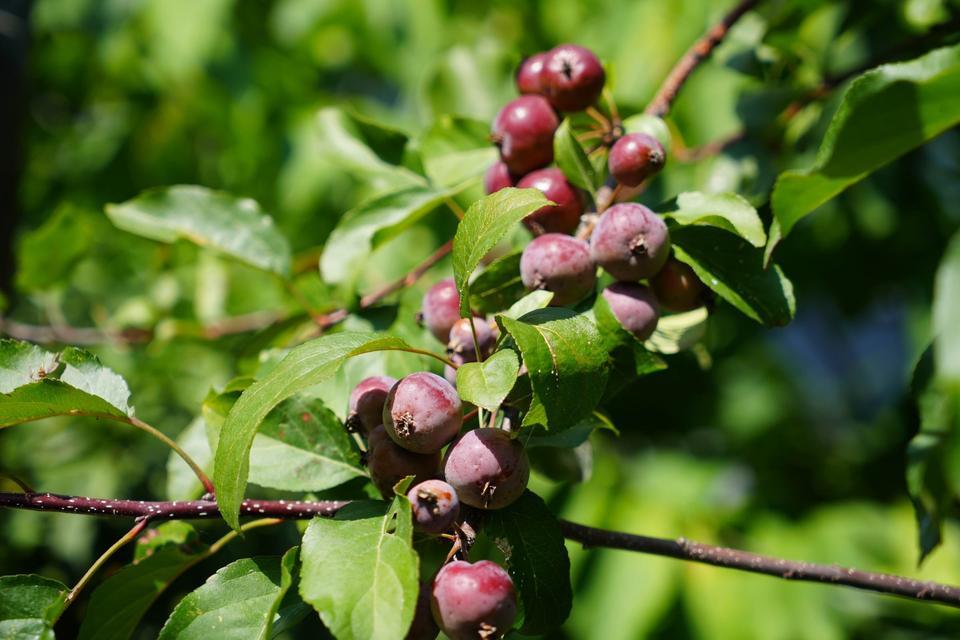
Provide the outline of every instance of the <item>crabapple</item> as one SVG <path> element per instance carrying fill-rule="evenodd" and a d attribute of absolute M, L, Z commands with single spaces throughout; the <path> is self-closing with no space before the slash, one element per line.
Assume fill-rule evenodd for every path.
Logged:
<path fill-rule="evenodd" d="M 368 467 L 372 481 L 386 499 L 393 496 L 393 487 L 401 480 L 407 476 L 414 476 L 417 483 L 430 479 L 437 475 L 440 461 L 439 453 L 421 454 L 411 452 L 399 446 L 387 438 L 378 442 L 369 450 Z"/>
<path fill-rule="evenodd" d="M 522 94 L 542 94 L 543 89 L 542 82 L 542 76 L 546 60 L 548 56 L 548 52 L 541 52 L 530 56 L 524 60 L 518 68 L 515 79 L 518 91 Z"/>
<path fill-rule="evenodd" d="M 358 430 L 365 434 L 369 433 L 373 428 L 382 423 L 382 410 L 389 390 L 398 381 L 390 376 L 372 376 L 364 379 L 352 389 L 349 399 L 347 425 L 352 430 Z"/>
<path fill-rule="evenodd" d="M 413 510 L 413 522 L 415 527 L 422 532 L 430 534 L 439 534 L 449 529 L 459 515 L 459 499 L 453 487 L 442 480 L 430 479 L 411 487 L 407 495 Z"/>
<path fill-rule="evenodd" d="M 553 160 L 553 135 L 559 124 L 558 116 L 544 97 L 536 95 L 526 95 L 515 99 L 503 107 L 494 120 L 492 127 L 492 139 L 499 149 L 501 159 L 513 174 L 522 175 L 548 164 Z"/>
<path fill-rule="evenodd" d="M 367 452 L 371 453 L 378 444 L 386 440 L 390 440 L 386 432 L 385 428 L 382 423 L 372 429 L 367 435 Z"/>
<path fill-rule="evenodd" d="M 516 178 L 511 174 L 506 164 L 501 161 L 498 161 L 489 167 L 485 175 L 484 182 L 485 193 L 489 195 L 504 188 L 515 186 L 516 182 Z"/>
<path fill-rule="evenodd" d="M 570 184 L 562 171 L 556 168 L 546 168 L 529 173 L 516 184 L 520 188 L 535 188 L 543 192 L 547 199 L 553 202 L 556 206 L 544 206 L 530 214 L 523 221 L 526 227 L 537 236 L 546 233 L 560 233 L 571 234 L 576 230 L 583 212 L 583 203 L 580 193 Z"/>
<path fill-rule="evenodd" d="M 475 563 L 459 560 L 448 563 L 442 567 L 433 581 L 431 607 L 434 618 L 445 634 L 453 640 L 467 640 L 501 638 L 510 630 L 516 617 L 517 609 L 517 598 L 512 579 L 504 569 L 492 561 L 482 560 Z"/>
<path fill-rule="evenodd" d="M 670 258 L 659 272 L 650 279 L 650 285 L 658 300 L 663 307 L 671 311 L 679 312 L 692 310 L 702 305 L 707 295 L 706 288 L 697 276 L 692 268 L 674 258 Z"/>
<path fill-rule="evenodd" d="M 484 359 L 491 354 L 497 340 L 497 335 L 489 322 L 481 318 L 462 318 L 455 323 L 451 329 L 447 346 L 447 353 L 454 362 L 459 365 L 468 362 L 476 362 L 479 358 L 475 347 L 480 346 L 480 354 Z M 476 332 L 477 342 L 475 346 L 471 321 Z"/>
<path fill-rule="evenodd" d="M 634 281 L 653 276 L 663 266 L 670 254 L 669 232 L 663 220 L 647 207 L 634 203 L 621 203 L 608 208 L 600 217 L 592 233 L 590 241 L 590 254 L 593 260 L 618 280 Z"/>
<path fill-rule="evenodd" d="M 663 168 L 666 157 L 665 151 L 662 145 L 656 138 L 644 133 L 631 133 L 620 138 L 611 148 L 608 160 L 608 167 L 613 178 L 623 185 L 634 187 L 640 185 L 643 181 L 659 172 Z"/>
<path fill-rule="evenodd" d="M 617 282 L 609 285 L 603 290 L 602 295 L 610 307 L 613 314 L 622 327 L 640 340 L 646 340 L 651 336 L 656 328 L 659 318 L 659 305 L 655 296 L 647 287 L 637 283 L 627 282 Z"/>
<path fill-rule="evenodd" d="M 383 411 L 383 422 L 387 433 L 394 442 L 406 449 L 418 453 L 435 453 L 456 436 L 462 424 L 461 401 L 454 387 L 442 377 L 429 372 L 420 372 L 406 376 L 393 386 L 388 395 Z"/>
<path fill-rule="evenodd" d="M 559 111 L 580 111 L 594 104 L 602 92 L 605 81 L 605 70 L 597 57 L 591 50 L 572 44 L 565 44 L 556 47 L 548 52 L 541 76 L 543 91 L 552 105 Z"/>
<path fill-rule="evenodd" d="M 549 233 L 537 237 L 525 248 L 521 256 L 520 268 L 522 282 L 529 289 L 543 289 L 555 293 L 550 305 L 557 306 L 565 306 L 577 302 L 592 292 L 596 281 L 596 267 L 591 259 L 589 246 L 585 241 L 563 234 Z"/>
<path fill-rule="evenodd" d="M 498 509 L 510 505 L 523 494 L 529 479 L 529 463 L 527 455 L 520 442 L 511 438 L 507 432 L 493 428 L 479 428 L 465 433 L 449 448 L 444 465 L 444 475 L 447 481 L 456 491 L 461 502 L 477 508 Z"/>
<path fill-rule="evenodd" d="M 460 297 L 453 278 L 445 278 L 432 286 L 423 297 L 421 309 L 417 320 L 424 326 L 441 342 L 446 342 L 451 328 L 460 317 Z"/>

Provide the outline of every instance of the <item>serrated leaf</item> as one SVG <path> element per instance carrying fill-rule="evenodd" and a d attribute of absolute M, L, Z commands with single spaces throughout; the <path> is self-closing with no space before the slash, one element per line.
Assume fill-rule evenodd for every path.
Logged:
<path fill-rule="evenodd" d="M 627 133 L 644 133 L 657 139 L 663 146 L 668 155 L 670 153 L 672 141 L 669 128 L 663 119 L 654 116 L 641 113 L 629 117 L 623 120 L 622 125 Z"/>
<path fill-rule="evenodd" d="M 651 351 L 664 354 L 675 354 L 689 349 L 701 341 L 705 334 L 709 315 L 706 307 L 700 307 L 691 311 L 663 316 L 659 319 L 657 327 L 653 334 L 645 343 L 646 348 Z"/>
<path fill-rule="evenodd" d="M 145 613 L 160 594 L 180 575 L 194 564 L 205 557 L 206 546 L 201 544 L 192 528 L 181 523 L 168 523 L 157 528 L 157 532 L 169 527 L 169 531 L 160 533 L 162 543 L 153 542 L 148 553 L 132 564 L 126 566 L 107 578 L 93 593 L 79 632 L 79 640 L 126 640 L 131 636 Z"/>
<path fill-rule="evenodd" d="M 470 305 L 473 311 L 479 313 L 492 313 L 505 309 L 523 297 L 526 291 L 521 279 L 519 265 L 522 252 L 514 252 L 492 262 L 479 274 L 474 278 L 470 285 L 471 296 Z"/>
<path fill-rule="evenodd" d="M 601 336 L 595 324 L 585 316 L 567 309 L 551 308 L 533 311 L 516 320 L 500 315 L 497 320 L 516 342 L 529 373 L 535 403 L 524 419 L 524 425 L 539 424 L 552 430 L 571 426 L 592 412 L 602 395 L 607 375 L 608 360 Z"/>
<path fill-rule="evenodd" d="M 344 332 L 322 337 L 303 344 L 293 349 L 269 372 L 245 391 L 230 411 L 221 430 L 215 457 L 214 481 L 221 513 L 227 523 L 235 529 L 239 527 L 238 514 L 248 479 L 251 447 L 259 426 L 270 412 L 281 402 L 308 387 L 319 384 L 333 376 L 347 358 L 372 351 L 409 348 L 401 339 L 366 333 Z"/>
<path fill-rule="evenodd" d="M 508 571 L 515 583 L 522 603 L 523 615 L 520 632 L 530 635 L 545 634 L 561 625 L 569 615 L 572 604 L 572 592 L 570 580 L 570 563 L 559 523 L 540 497 L 528 490 L 517 501 L 505 508 L 487 512 L 484 527 L 485 532 L 504 554 Z"/>
<path fill-rule="evenodd" d="M 496 411 L 510 392 L 516 381 L 519 368 L 519 361 L 515 352 L 509 349 L 503 349 L 495 353 L 481 363 L 474 362 L 461 365 L 457 370 L 457 391 L 462 399 L 490 411 Z"/>
<path fill-rule="evenodd" d="M 795 303 L 792 284 L 776 265 L 765 270 L 763 252 L 753 247 L 740 238 L 720 230 L 708 227 L 689 226 L 671 228 L 671 238 L 677 259 L 693 268 L 699 279 L 707 286 L 750 318 L 768 326 L 783 326 L 791 321 L 795 311 Z"/>
<path fill-rule="evenodd" d="M 660 357 L 653 353 L 633 335 L 625 330 L 617 320 L 604 297 L 600 295 L 596 297 L 593 309 L 594 317 L 601 336 L 603 347 L 608 354 L 611 372 L 608 378 L 608 383 L 604 394 L 605 398 L 611 397 L 639 376 L 647 375 L 667 368 L 666 364 Z"/>
<path fill-rule="evenodd" d="M 469 278 L 482 259 L 504 236 L 510 228 L 532 212 L 540 208 L 551 204 L 538 189 L 524 189 L 506 188 L 485 197 L 471 205 L 458 226 L 453 243 L 452 255 L 454 275 L 461 301 L 461 315 L 465 317 L 469 316 L 470 287 Z"/>
<path fill-rule="evenodd" d="M 303 599 L 317 610 L 324 624 L 338 640 L 391 640 L 404 637 L 412 621 L 418 595 L 418 556 L 412 545 L 411 509 L 405 497 L 398 496 L 388 505 L 378 502 L 354 503 L 341 510 L 334 519 L 316 518 L 311 521 L 303 537 L 300 593 Z"/>
<path fill-rule="evenodd" d="M 150 189 L 123 203 L 106 205 L 106 214 L 119 229 L 161 242 L 171 243 L 181 239 L 212 249 L 255 267 L 284 276 L 289 275 L 291 266 L 291 250 L 286 238 L 277 230 L 271 217 L 264 213 L 255 201 L 193 185 L 179 185 Z"/>
<path fill-rule="evenodd" d="M 556 163 L 571 184 L 588 191 L 595 196 L 599 178 L 582 146 L 577 140 L 571 127 L 570 119 L 566 117 L 554 134 L 554 154 Z"/>
<path fill-rule="evenodd" d="M 516 319 L 534 310 L 546 308 L 554 297 L 553 292 L 542 290 L 535 290 L 517 301 L 501 314 L 506 317 Z"/>
<path fill-rule="evenodd" d="M 64 609 L 69 588 L 58 581 L 35 575 L 10 575 L 0 577 L 0 638 L 15 640 L 53 640 L 54 636 L 52 627 Z"/>
<path fill-rule="evenodd" d="M 442 115 L 425 134 L 421 144 L 424 168 L 432 182 L 441 186 L 455 186 L 476 178 L 484 173 L 488 167 L 497 160 L 497 151 L 490 143 L 490 134 L 489 123 L 460 116 Z"/>
<path fill-rule="evenodd" d="M 220 569 L 201 586 L 186 596 L 179 602 L 159 634 L 159 640 L 206 640 L 210 638 L 228 638 L 265 640 L 271 637 L 271 628 L 281 602 L 294 581 L 298 550 L 295 546 L 281 558 L 273 556 L 239 559 Z"/>
<path fill-rule="evenodd" d="M 682 225 L 708 225 L 727 230 L 740 236 L 756 247 L 764 247 L 766 243 L 766 234 L 761 220 L 756 210 L 746 199 L 734 193 L 710 194 L 695 192 L 680 193 L 677 199 L 677 210 L 663 214 L 668 218 L 672 218 Z"/>
<path fill-rule="evenodd" d="M 811 169 L 786 171 L 778 177 L 771 199 L 772 206 L 778 225 L 778 234 L 771 233 L 771 245 L 788 234 L 799 220 L 867 175 L 960 122 L 960 44 L 930 52 L 912 61 L 883 65 L 860 76 L 848 87 L 824 137 L 814 165 Z"/>

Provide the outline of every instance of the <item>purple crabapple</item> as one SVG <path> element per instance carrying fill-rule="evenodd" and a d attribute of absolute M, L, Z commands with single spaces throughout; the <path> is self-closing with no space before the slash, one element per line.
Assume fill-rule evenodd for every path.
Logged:
<path fill-rule="evenodd" d="M 472 331 L 476 330 L 477 342 L 480 348 L 480 353 L 484 359 L 491 354 L 496 343 L 499 332 L 495 332 L 490 322 L 482 318 L 461 318 L 451 328 L 447 345 L 447 354 L 457 365 L 469 362 L 477 362 L 478 357 Z M 473 325 L 473 330 L 471 330 L 471 321 Z"/>
<path fill-rule="evenodd" d="M 455 490 L 462 503 L 481 509 L 497 509 L 505 507 L 517 500 L 523 494 L 529 479 L 529 460 L 521 443 L 502 430 L 493 428 L 479 428 L 465 433 L 448 448 L 444 465 L 444 478 Z"/>
<path fill-rule="evenodd" d="M 590 253 L 593 260 L 615 278 L 624 281 L 635 281 L 653 276 L 662 268 L 670 253 L 670 241 L 668 229 L 662 218 L 646 207 L 635 203 L 620 203 L 609 208 L 599 218 L 590 238 Z"/>
<path fill-rule="evenodd" d="M 660 271 L 650 279 L 650 285 L 662 307 L 671 311 L 678 312 L 689 311 L 703 305 L 708 296 L 707 289 L 691 267 L 671 257 Z"/>
<path fill-rule="evenodd" d="M 553 135 L 559 124 L 558 116 L 544 97 L 536 95 L 526 95 L 515 99 L 502 108 L 493 122 L 491 135 L 494 143 L 498 146 L 501 159 L 513 174 L 522 175 L 549 164 L 553 159 Z"/>
<path fill-rule="evenodd" d="M 616 181 L 624 185 L 634 187 L 638 186 L 648 178 L 659 172 L 665 164 L 666 156 L 664 148 L 656 138 L 644 133 L 631 133 L 620 138 L 611 148 L 608 160 L 609 172 Z"/>
<path fill-rule="evenodd" d="M 419 531 L 430 534 L 437 535 L 449 530 L 459 515 L 460 505 L 457 494 L 452 486 L 442 480 L 430 479 L 411 487 L 407 495 L 412 507 L 414 525 Z"/>
<path fill-rule="evenodd" d="M 520 188 L 535 188 L 543 192 L 547 199 L 553 202 L 557 206 L 544 206 L 530 214 L 523 221 L 526 227 L 535 235 L 541 235 L 545 233 L 558 233 L 571 234 L 577 229 L 583 209 L 583 202 L 580 192 L 570 184 L 562 171 L 556 168 L 545 168 L 527 174 L 516 185 Z"/>
<path fill-rule="evenodd" d="M 462 423 L 462 403 L 454 387 L 442 377 L 429 372 L 419 372 L 404 377 L 391 388 L 383 412 L 383 425 L 393 442 L 410 451 L 423 454 L 437 452 L 457 435 Z"/>
<path fill-rule="evenodd" d="M 484 185 L 485 193 L 489 195 L 507 187 L 512 187 L 516 185 L 517 180 L 510 172 L 506 164 L 501 161 L 497 161 L 487 169 L 484 179 Z"/>
<path fill-rule="evenodd" d="M 390 440 L 382 423 L 372 429 L 367 435 L 367 453 L 372 453 L 373 449 L 380 443 L 386 440 Z"/>
<path fill-rule="evenodd" d="M 390 389 L 398 380 L 390 376 L 372 376 L 364 379 L 353 388 L 349 398 L 347 424 L 349 430 L 368 434 L 374 428 L 382 423 L 382 415 L 383 407 Z"/>
<path fill-rule="evenodd" d="M 407 476 L 415 476 L 414 483 L 419 483 L 436 477 L 441 459 L 438 451 L 431 454 L 420 454 L 411 452 L 399 446 L 387 438 L 375 444 L 369 451 L 368 466 L 372 481 L 384 498 L 390 499 L 394 495 L 393 488 L 398 482 Z"/>
<path fill-rule="evenodd" d="M 563 234 L 549 233 L 537 237 L 527 245 L 521 256 L 520 268 L 522 282 L 529 290 L 541 289 L 553 292 L 552 306 L 565 306 L 578 302 L 593 291 L 596 281 L 596 267 L 590 256 L 590 249 L 585 241 Z"/>
<path fill-rule="evenodd" d="M 515 80 L 517 89 L 520 94 L 543 94 L 543 88 L 542 78 L 546 60 L 548 56 L 548 52 L 541 52 L 532 55 L 522 61 L 517 70 Z"/>
<path fill-rule="evenodd" d="M 451 640 L 468 640 L 501 638 L 509 631 L 515 620 L 517 612 L 517 597 L 513 582 L 506 570 L 492 561 L 482 560 L 475 563 L 458 560 L 444 565 L 435 577 L 432 590 L 431 607 L 435 621 Z"/>
<path fill-rule="evenodd" d="M 603 290 L 602 295 L 610 307 L 613 314 L 622 327 L 640 340 L 646 340 L 651 336 L 656 328 L 659 318 L 659 305 L 656 298 L 649 288 L 638 283 L 626 282 L 617 282 L 609 285 Z"/>
<path fill-rule="evenodd" d="M 557 110 L 566 112 L 581 111 L 594 104 L 602 92 L 605 81 L 605 70 L 597 57 L 591 50 L 572 44 L 565 44 L 556 47 L 548 52 L 541 78 L 543 93 Z"/>
<path fill-rule="evenodd" d="M 423 297 L 420 313 L 418 315 L 418 321 L 429 330 L 436 339 L 442 342 L 446 342 L 451 328 L 460 317 L 460 297 L 453 278 L 445 278 L 432 286 Z"/>

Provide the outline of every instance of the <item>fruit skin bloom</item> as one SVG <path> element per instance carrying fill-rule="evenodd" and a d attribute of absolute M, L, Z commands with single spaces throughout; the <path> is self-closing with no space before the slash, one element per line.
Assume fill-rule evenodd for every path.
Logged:
<path fill-rule="evenodd" d="M 348 405 L 348 425 L 356 427 L 362 434 L 367 435 L 382 422 L 382 410 L 390 389 L 398 381 L 390 376 L 370 376 L 357 384 L 351 392 Z"/>
<path fill-rule="evenodd" d="M 663 168 L 666 158 L 665 150 L 658 140 L 649 135 L 641 133 L 633 133 L 622 137 L 613 146 L 610 152 L 608 163 L 610 173 L 617 182 L 633 187 L 638 186 L 648 178 L 656 174 Z"/>
<path fill-rule="evenodd" d="M 670 258 L 664 266 L 655 276 L 650 279 L 650 285 L 662 307 L 671 311 L 680 312 L 692 310 L 701 306 L 708 300 L 709 293 L 692 268 L 674 258 Z"/>
<path fill-rule="evenodd" d="M 450 529 L 459 514 L 460 508 L 459 499 L 453 487 L 442 480 L 432 479 L 420 483 L 412 487 L 408 492 L 407 496 L 412 506 L 414 526 L 420 531 L 429 534 L 438 535 Z"/>
<path fill-rule="evenodd" d="M 393 488 L 395 484 L 409 475 L 415 476 L 414 482 L 420 482 L 433 478 L 437 473 L 440 463 L 440 456 L 438 452 L 430 454 L 419 454 L 408 451 L 387 438 L 384 438 L 376 443 L 370 450 L 368 466 L 372 481 L 384 498 L 391 499 L 394 494 Z"/>
<path fill-rule="evenodd" d="M 512 438 L 503 430 L 492 428 L 479 428 L 466 433 L 448 449 L 444 466 L 444 478 L 455 490 L 462 503 L 481 509 L 498 509 L 510 505 L 522 495 L 528 483 L 530 470 L 528 456 L 520 442 Z"/>
<path fill-rule="evenodd" d="M 596 281 L 596 268 L 590 256 L 590 249 L 586 242 L 564 234 L 548 233 L 535 238 L 524 250 L 521 256 L 520 270 L 523 283 L 529 290 L 542 289 L 555 293 L 550 306 L 565 306 L 578 302 L 593 291 Z"/>
<path fill-rule="evenodd" d="M 500 638 L 510 630 L 516 617 L 517 609 L 517 598 L 512 579 L 502 567 L 488 560 L 482 560 L 473 564 L 459 560 L 450 563 L 441 568 L 434 580 L 431 601 L 431 607 L 435 620 L 443 631 L 453 640 L 467 640 Z"/>
<path fill-rule="evenodd" d="M 557 110 L 566 112 L 581 111 L 594 104 L 602 92 L 605 82 L 605 72 L 597 56 L 587 48 L 571 44 L 564 44 L 556 47 L 549 52 L 541 78 L 543 93 Z"/>
<path fill-rule="evenodd" d="M 487 195 L 494 193 L 504 188 L 515 186 L 517 180 L 510 172 L 506 164 L 501 161 L 498 161 L 489 167 L 484 177 L 484 188 Z"/>
<path fill-rule="evenodd" d="M 446 342 L 451 328 L 460 317 L 460 297 L 453 278 L 445 278 L 432 286 L 424 295 L 418 319 L 433 335 L 439 341 Z"/>
<path fill-rule="evenodd" d="M 542 94 L 543 90 L 543 71 L 550 52 L 541 52 L 530 56 L 522 62 L 517 71 L 515 80 L 518 92 L 522 94 Z"/>
<path fill-rule="evenodd" d="M 569 183 L 561 170 L 556 168 L 546 168 L 529 173 L 517 183 L 517 188 L 537 188 L 556 206 L 544 206 L 530 214 L 523 221 L 525 226 L 535 235 L 546 233 L 555 233 L 572 234 L 578 227 L 583 209 L 583 204 L 580 192 Z"/>
<path fill-rule="evenodd" d="M 388 436 L 398 445 L 410 451 L 425 454 L 437 452 L 457 435 L 462 423 L 462 403 L 454 387 L 442 377 L 429 372 L 420 372 L 403 377 L 389 392 L 383 411 L 383 423 Z"/>
<path fill-rule="evenodd" d="M 544 97 L 536 95 L 526 95 L 515 99 L 502 108 L 493 122 L 491 134 L 494 142 L 499 148 L 501 159 L 513 174 L 522 175 L 546 165 L 553 161 L 553 135 L 559 124 L 558 116 Z"/>
<path fill-rule="evenodd" d="M 602 295 L 610 307 L 613 314 L 624 329 L 642 341 L 650 338 L 657 326 L 660 314 L 658 301 L 650 290 L 646 287 L 637 283 L 625 282 L 616 282 L 605 288 Z"/>
<path fill-rule="evenodd" d="M 668 229 L 664 221 L 647 207 L 634 203 L 621 203 L 608 208 L 600 217 L 592 233 L 590 243 L 590 254 L 593 260 L 615 278 L 622 281 L 635 281 L 653 276 L 662 268 L 670 254 L 670 242 Z"/>

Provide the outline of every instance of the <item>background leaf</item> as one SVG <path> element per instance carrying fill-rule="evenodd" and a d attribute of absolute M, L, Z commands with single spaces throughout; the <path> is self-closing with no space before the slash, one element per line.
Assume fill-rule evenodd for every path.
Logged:
<path fill-rule="evenodd" d="M 465 117 L 442 115 L 424 134 L 421 146 L 424 168 L 431 181 L 440 186 L 451 187 L 479 177 L 497 160 L 497 151 L 490 143 L 489 137 L 490 133 L 489 123 Z"/>

